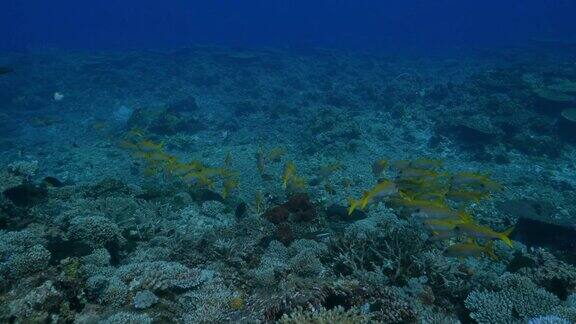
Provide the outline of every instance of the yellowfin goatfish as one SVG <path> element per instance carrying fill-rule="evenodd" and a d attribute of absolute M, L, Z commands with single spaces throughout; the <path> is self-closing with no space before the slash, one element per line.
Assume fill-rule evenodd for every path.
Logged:
<path fill-rule="evenodd" d="M 497 256 L 494 252 L 493 245 L 492 241 L 488 242 L 485 246 L 480 245 L 473 241 L 469 242 L 455 244 L 450 246 L 444 251 L 444 255 L 450 257 L 462 257 L 460 258 L 469 257 L 479 257 L 485 254 L 495 260 L 497 260 Z"/>
<path fill-rule="evenodd" d="M 509 246 L 513 248 L 513 244 L 509 237 L 514 229 L 514 227 L 509 228 L 503 232 L 497 232 L 488 227 L 477 224 L 473 222 L 466 222 L 457 225 L 459 230 L 470 237 L 476 238 L 487 239 L 500 239 Z"/>
<path fill-rule="evenodd" d="M 398 193 L 398 190 L 393 181 L 385 180 L 380 182 L 374 187 L 370 190 L 365 192 L 360 200 L 349 199 L 350 204 L 349 211 L 349 216 L 358 207 L 363 210 L 371 201 L 376 203 L 387 197 L 389 197 Z"/>
<path fill-rule="evenodd" d="M 283 187 L 284 188 L 286 189 L 290 180 L 290 179 L 294 177 L 296 173 L 296 167 L 293 162 L 287 162 L 285 167 L 284 172 L 282 177 Z"/>

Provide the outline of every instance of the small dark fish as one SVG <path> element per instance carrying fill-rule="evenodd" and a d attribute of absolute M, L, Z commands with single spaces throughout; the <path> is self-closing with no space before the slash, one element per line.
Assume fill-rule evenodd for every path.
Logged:
<path fill-rule="evenodd" d="M 242 202 L 238 204 L 235 210 L 235 217 L 239 219 L 242 218 L 246 215 L 248 207 L 246 203 Z"/>
<path fill-rule="evenodd" d="M 43 183 L 46 187 L 50 187 L 59 188 L 65 186 L 65 185 L 63 182 L 56 178 L 54 177 L 48 176 L 43 179 Z"/>
<path fill-rule="evenodd" d="M 8 74 L 9 73 L 13 72 L 13 70 L 7 67 L 0 67 L 0 75 Z"/>
<path fill-rule="evenodd" d="M 317 177 L 313 179 L 309 182 L 310 186 L 317 186 L 321 183 L 323 179 L 319 177 Z"/>

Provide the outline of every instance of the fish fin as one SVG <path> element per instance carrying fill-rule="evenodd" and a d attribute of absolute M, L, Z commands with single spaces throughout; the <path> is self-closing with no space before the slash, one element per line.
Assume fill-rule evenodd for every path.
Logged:
<path fill-rule="evenodd" d="M 463 223 L 473 223 L 474 220 L 473 219 L 472 215 L 471 215 L 463 210 L 462 210 L 458 212 L 458 216 L 462 222 Z"/>
<path fill-rule="evenodd" d="M 501 233 L 499 238 L 510 247 L 513 247 L 513 242 L 510 240 L 509 235 L 514 231 L 515 227 L 513 226 Z"/>

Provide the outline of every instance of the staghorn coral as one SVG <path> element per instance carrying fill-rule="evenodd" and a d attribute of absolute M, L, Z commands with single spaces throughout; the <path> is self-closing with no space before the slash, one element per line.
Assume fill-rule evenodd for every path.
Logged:
<path fill-rule="evenodd" d="M 211 281 L 214 276 L 213 272 L 204 270 L 194 269 L 190 269 L 181 264 L 174 262 L 157 261 L 155 262 L 149 262 L 131 263 L 120 267 L 114 270 L 107 267 L 101 268 L 101 273 L 93 275 L 87 279 L 87 291 L 89 298 L 101 304 L 119 307 L 125 305 L 128 301 L 128 296 L 135 296 L 140 292 L 148 292 L 153 293 L 164 292 L 170 290 L 189 289 L 198 287 L 203 283 Z M 146 302 L 137 304 L 142 305 L 149 303 L 152 298 L 148 293 Z"/>
<path fill-rule="evenodd" d="M 252 315 L 259 320 L 270 321 L 278 320 L 284 314 L 289 313 L 293 310 L 299 307 L 320 307 L 326 300 L 328 293 L 323 287 L 327 284 L 324 280 L 313 278 L 304 278 L 293 275 L 288 275 L 280 281 L 276 280 L 274 285 L 256 290 L 250 297 L 247 304 L 247 308 Z"/>
<path fill-rule="evenodd" d="M 322 308 L 315 310 L 305 310 L 300 308 L 288 315 L 286 313 L 277 323 L 284 324 L 329 324 L 333 323 L 348 324 L 357 324 L 370 323 L 372 322 L 370 316 L 361 313 L 360 309 L 352 309 L 346 310 L 339 306 L 329 310 Z"/>
<path fill-rule="evenodd" d="M 178 297 L 178 302 L 183 309 L 183 314 L 182 319 L 187 323 L 214 323 L 227 321 L 230 314 L 233 310 L 230 304 L 238 294 L 219 280 L 215 280 L 202 286 L 198 289 L 187 292 Z"/>
<path fill-rule="evenodd" d="M 435 294 L 444 298 L 450 298 L 456 300 L 460 300 L 466 297 L 473 284 L 471 280 L 472 274 L 466 267 L 456 260 L 444 257 L 440 251 L 426 251 L 416 261 L 426 275 L 428 283 L 432 288 Z"/>
<path fill-rule="evenodd" d="M 191 269 L 177 262 L 155 261 L 157 262 L 147 262 L 127 264 L 117 269 L 117 276 L 128 284 L 129 290 L 141 290 L 160 291 L 175 288 L 186 289 L 198 286 L 204 282 L 211 280 L 214 274 L 212 272 L 198 269 Z"/>
<path fill-rule="evenodd" d="M 420 229 L 405 225 L 400 225 L 392 228 L 382 228 L 382 231 L 374 233 L 366 237 L 362 237 L 351 235 L 353 232 L 334 238 L 331 242 L 330 247 L 332 255 L 333 265 L 337 272 L 343 275 L 356 275 L 365 272 L 373 272 L 386 277 L 394 282 L 403 283 L 411 276 L 418 273 L 417 265 L 414 261 L 417 256 L 426 249 L 424 235 Z"/>

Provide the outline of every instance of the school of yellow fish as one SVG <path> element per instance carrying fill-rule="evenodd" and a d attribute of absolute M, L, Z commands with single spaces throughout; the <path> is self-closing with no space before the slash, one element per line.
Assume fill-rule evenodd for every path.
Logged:
<path fill-rule="evenodd" d="M 356 209 L 365 210 L 369 205 L 384 202 L 403 216 L 414 218 L 432 233 L 432 240 L 445 240 L 456 243 L 450 245 L 445 251 L 447 256 L 461 257 L 486 255 L 495 258 L 492 240 L 497 239 L 501 240 L 507 245 L 512 247 L 512 242 L 509 237 L 514 227 L 501 232 L 494 231 L 489 227 L 478 223 L 466 210 L 469 204 L 477 202 L 488 197 L 494 192 L 502 189 L 501 185 L 495 182 L 485 175 L 469 172 L 454 173 L 442 172 L 442 161 L 433 159 L 419 159 L 410 161 L 398 161 L 391 163 L 389 167 L 393 175 L 393 180 L 379 178 L 388 167 L 388 163 L 384 160 L 379 160 L 374 163 L 372 170 L 378 181 L 376 185 L 370 189 L 365 191 L 359 199 L 349 199 L 349 212 L 351 216 Z M 486 242 L 482 246 L 478 241 Z"/>
<path fill-rule="evenodd" d="M 202 161 L 196 160 L 192 160 L 188 162 L 183 162 L 176 156 L 166 152 L 162 143 L 156 143 L 150 140 L 146 139 L 142 132 L 138 130 L 131 130 L 121 142 L 120 146 L 131 151 L 133 157 L 142 160 L 145 164 L 144 174 L 150 176 L 160 174 L 175 177 L 190 185 L 200 188 L 207 188 L 213 190 L 218 179 L 222 184 L 222 196 L 225 200 L 239 185 L 239 179 L 237 173 L 232 170 L 232 155 L 227 153 L 223 167 L 215 168 L 206 166 Z"/>
<path fill-rule="evenodd" d="M 352 216 L 355 210 L 365 210 L 371 205 L 385 203 L 403 216 L 415 219 L 432 234 L 431 240 L 442 240 L 451 243 L 445 251 L 445 255 L 456 257 L 480 256 L 485 255 L 495 259 L 492 240 L 499 239 L 512 248 L 512 242 L 509 237 L 513 227 L 500 233 L 478 223 L 466 210 L 468 205 L 489 197 L 491 193 L 501 190 L 501 186 L 485 175 L 469 172 L 454 173 L 442 172 L 442 160 L 423 159 L 397 161 L 389 163 L 384 159 L 377 160 L 372 167 L 373 174 L 379 180 L 373 187 L 363 192 L 362 196 L 357 199 L 349 198 L 348 214 Z M 214 190 L 216 181 L 221 180 L 222 196 L 225 200 L 239 185 L 238 174 L 232 171 L 232 157 L 230 153 L 225 158 L 223 167 L 217 168 L 208 167 L 198 160 L 184 162 L 164 150 L 163 144 L 150 141 L 139 130 L 131 130 L 121 143 L 122 147 L 131 151 L 133 156 L 145 162 L 144 173 L 148 175 L 163 174 L 176 177 L 191 185 Z M 295 164 L 288 160 L 280 178 L 282 186 L 287 193 L 301 192 L 305 190 L 308 183 L 304 178 L 298 175 Z M 261 147 L 256 156 L 256 165 L 260 174 L 264 179 L 266 163 L 270 161 L 279 162 L 285 149 L 277 148 L 273 149 L 266 155 Z M 342 167 L 339 163 L 334 163 L 321 168 L 315 181 L 328 183 L 327 178 Z M 263 199 L 260 191 L 256 191 L 255 200 L 255 208 L 258 213 L 263 212 Z M 385 179 L 381 177 L 388 169 L 392 174 L 392 179 Z"/>

